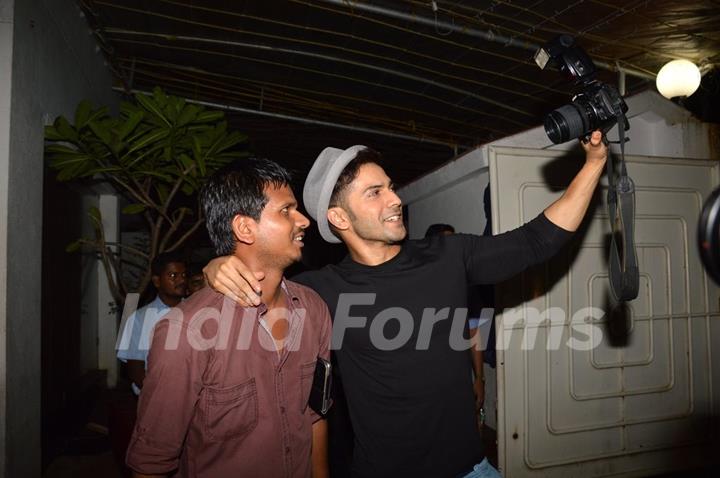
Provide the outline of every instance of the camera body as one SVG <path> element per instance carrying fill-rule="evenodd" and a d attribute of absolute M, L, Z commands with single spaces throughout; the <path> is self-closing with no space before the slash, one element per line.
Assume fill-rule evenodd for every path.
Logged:
<path fill-rule="evenodd" d="M 565 34 L 557 37 L 536 52 L 535 61 L 543 70 L 549 63 L 574 80 L 576 85 L 581 90 L 572 99 L 571 103 L 558 108 L 547 115 L 544 121 L 544 128 L 550 140 L 557 145 L 575 138 L 588 138 L 594 130 L 601 129 L 605 134 L 621 119 L 624 125 L 623 133 L 630 127 L 625 114 L 628 108 L 616 88 L 595 79 L 596 67 L 588 55 L 575 42 L 574 38 Z"/>
<path fill-rule="evenodd" d="M 716 188 L 711 194 L 704 204 L 698 224 L 698 247 L 702 263 L 709 275 L 714 280 L 716 284 L 720 285 L 720 188 Z"/>

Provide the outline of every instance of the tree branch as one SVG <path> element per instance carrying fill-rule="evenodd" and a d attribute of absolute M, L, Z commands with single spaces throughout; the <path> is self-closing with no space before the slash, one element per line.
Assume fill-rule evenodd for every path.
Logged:
<path fill-rule="evenodd" d="M 173 234 L 177 231 L 178 227 L 182 224 L 182 221 L 186 215 L 187 209 L 183 207 L 180 211 L 179 217 L 171 223 L 170 228 L 164 236 L 159 246 L 159 251 L 164 251 L 166 246 Z"/>
<path fill-rule="evenodd" d="M 157 218 L 157 221 L 153 225 L 151 229 L 151 242 L 150 247 L 149 260 L 151 261 L 157 256 L 158 252 L 158 246 L 160 233 L 164 219 L 162 216 Z"/>
<path fill-rule="evenodd" d="M 100 258 L 102 262 L 110 290 L 115 302 L 118 306 L 122 306 L 124 303 L 124 297 L 116 280 L 120 279 L 119 271 L 115 271 L 117 275 L 113 276 L 113 267 L 110 261 L 108 254 L 109 249 L 106 245 L 103 227 L 95 227 L 97 241 L 96 246 L 96 252 L 100 253 Z"/>
<path fill-rule="evenodd" d="M 151 268 L 148 267 L 143 276 L 138 287 L 138 291 L 141 295 L 142 296 L 145 292 L 150 283 L 150 282 L 152 275 Z"/>
<path fill-rule="evenodd" d="M 166 213 L 168 208 L 172 202 L 173 198 L 181 187 L 186 177 L 195 167 L 194 163 L 191 167 L 181 173 L 169 194 L 167 199 L 165 202 L 164 212 Z"/>
<path fill-rule="evenodd" d="M 198 229 L 198 227 L 202 225 L 205 221 L 204 217 L 200 217 L 196 222 L 189 230 L 185 233 L 169 248 L 165 251 L 170 252 L 174 250 L 178 247 L 189 237 Z"/>
<path fill-rule="evenodd" d="M 120 248 L 125 249 L 134 254 L 143 258 L 148 259 L 148 254 L 134 247 L 123 244 L 116 242 L 106 242 L 106 245 L 111 245 L 111 246 Z"/>
<path fill-rule="evenodd" d="M 120 278 L 121 278 L 122 268 L 119 256 L 116 252 L 111 249 L 108 244 L 107 248 L 107 255 L 110 263 L 115 271 L 115 275 L 118 279 L 117 284 L 118 291 L 121 297 L 126 297 L 127 293 L 127 287 Z"/>
<path fill-rule="evenodd" d="M 145 198 L 140 195 L 131 187 L 126 183 L 116 176 L 109 176 L 110 180 L 116 182 L 122 186 L 122 188 L 129 192 L 132 197 L 139 202 L 149 208 L 154 209 L 159 209 L 149 198 Z"/>

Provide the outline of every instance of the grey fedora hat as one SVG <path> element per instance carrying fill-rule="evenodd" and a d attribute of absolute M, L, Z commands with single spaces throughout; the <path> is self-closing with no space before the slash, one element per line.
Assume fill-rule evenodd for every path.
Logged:
<path fill-rule="evenodd" d="M 358 152 L 368 147 L 360 145 L 356 145 L 343 150 L 331 147 L 325 148 L 316 159 L 307 177 L 303 191 L 303 200 L 306 210 L 317 223 L 319 231 L 324 240 L 331 243 L 341 243 L 340 239 L 335 236 L 331 230 L 327 218 L 327 211 L 331 195 L 338 178 L 347 164 L 355 158 Z"/>

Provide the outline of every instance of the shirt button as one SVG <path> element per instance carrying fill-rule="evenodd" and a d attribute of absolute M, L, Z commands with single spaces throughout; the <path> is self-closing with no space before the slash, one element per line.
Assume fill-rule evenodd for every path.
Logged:
<path fill-rule="evenodd" d="M 288 454 L 290 454 L 291 449 L 289 448 L 291 447 L 286 447 L 285 449 L 285 453 Z"/>
<path fill-rule="evenodd" d="M 280 408 L 281 414 L 285 414 L 285 410 L 286 411 L 284 406 L 281 406 Z"/>

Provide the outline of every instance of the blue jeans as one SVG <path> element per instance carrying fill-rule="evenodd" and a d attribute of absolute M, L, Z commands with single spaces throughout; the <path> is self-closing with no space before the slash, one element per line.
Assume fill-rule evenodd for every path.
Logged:
<path fill-rule="evenodd" d="M 467 474 L 457 478 L 501 478 L 500 472 L 496 469 L 488 462 L 487 458 L 484 458 L 482 462 L 474 466 L 472 471 Z"/>

